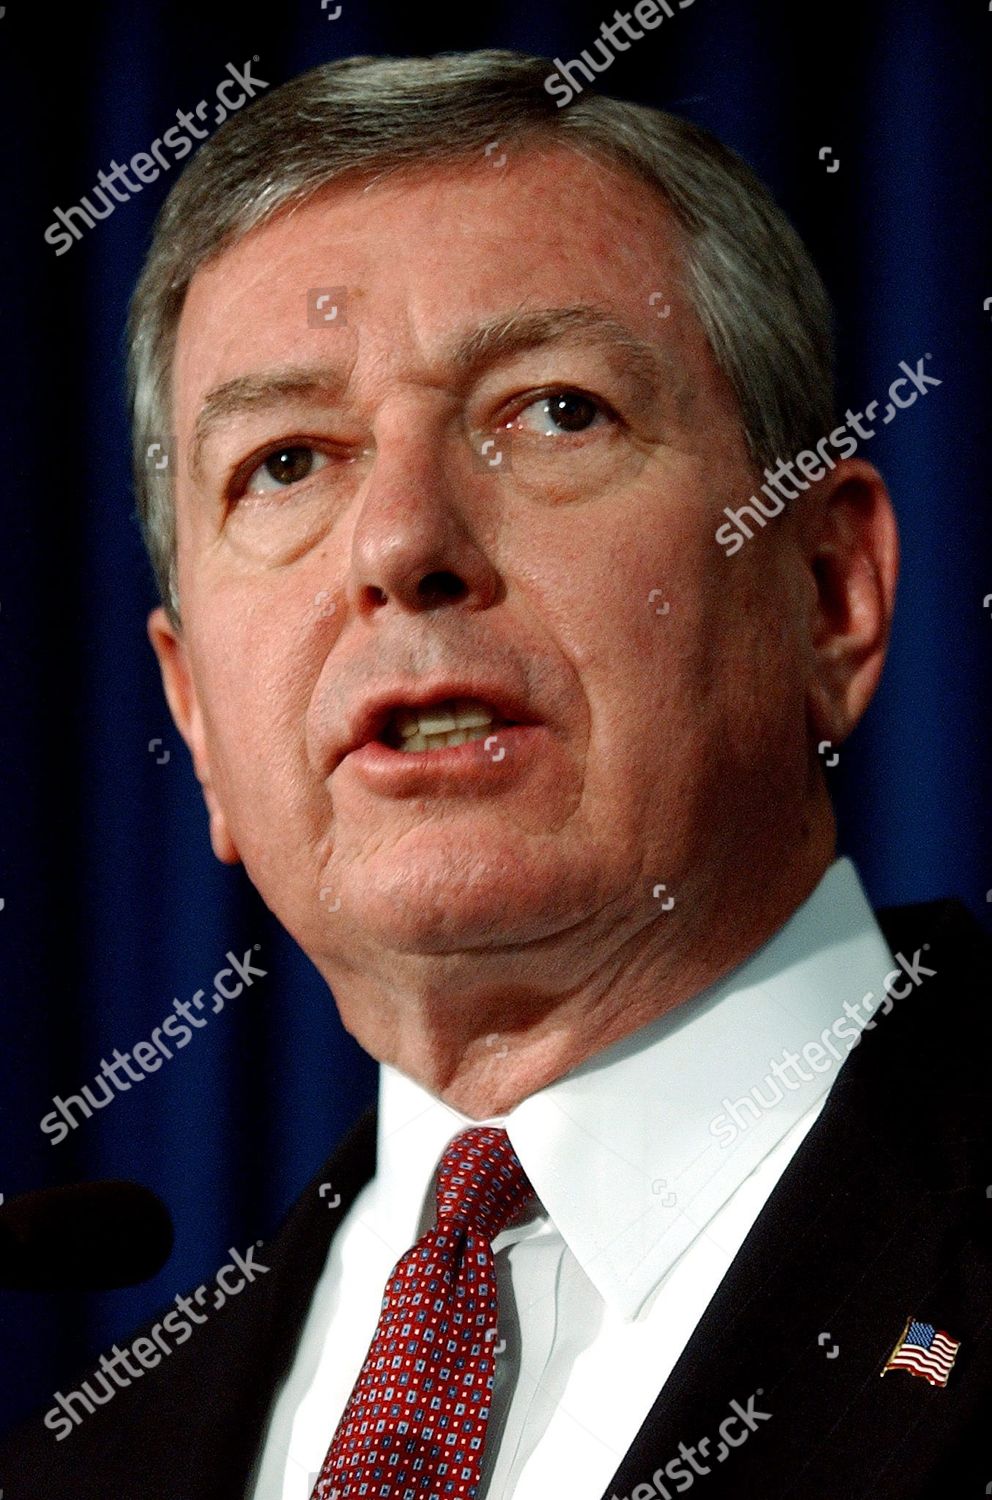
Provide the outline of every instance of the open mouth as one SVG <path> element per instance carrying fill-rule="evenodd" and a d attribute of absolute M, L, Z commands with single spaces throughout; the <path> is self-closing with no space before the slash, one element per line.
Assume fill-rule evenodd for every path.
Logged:
<path fill-rule="evenodd" d="M 492 707 L 479 700 L 464 698 L 454 698 L 422 708 L 400 707 L 393 710 L 378 738 L 379 742 L 395 750 L 408 753 L 426 751 L 460 745 L 471 740 L 482 739 L 513 722 L 500 717 Z"/>

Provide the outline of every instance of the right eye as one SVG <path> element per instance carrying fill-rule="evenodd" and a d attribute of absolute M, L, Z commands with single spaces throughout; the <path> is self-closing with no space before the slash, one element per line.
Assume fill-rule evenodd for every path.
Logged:
<path fill-rule="evenodd" d="M 307 445 L 286 445 L 272 450 L 245 479 L 244 492 L 250 494 L 271 493 L 301 482 L 327 463 L 326 457 Z"/>

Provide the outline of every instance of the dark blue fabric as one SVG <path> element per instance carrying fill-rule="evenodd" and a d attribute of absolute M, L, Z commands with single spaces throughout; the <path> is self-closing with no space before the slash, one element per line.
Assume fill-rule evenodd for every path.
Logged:
<path fill-rule="evenodd" d="M 227 65 L 258 55 L 257 74 L 273 84 L 326 59 L 361 51 L 399 55 L 504 45 L 569 59 L 591 45 L 610 9 L 571 4 L 482 6 L 453 19 L 440 8 L 348 1 L 333 23 L 316 0 L 280 6 L 105 3 L 72 20 L 41 7 L 29 18 L 15 1 L 0 20 L 3 182 L 3 543 L 0 552 L 0 665 L 3 696 L 0 957 L 0 1193 L 95 1177 L 132 1177 L 160 1191 L 176 1216 L 177 1246 L 165 1271 L 141 1288 L 85 1298 L 0 1293 L 0 1426 L 41 1404 L 139 1321 L 269 1230 L 374 1092 L 375 1067 L 343 1031 L 325 985 L 266 909 L 243 873 L 213 860 L 199 787 L 167 712 L 144 622 L 155 596 L 132 513 L 122 371 L 123 318 L 155 213 L 172 179 L 151 183 L 58 259 L 42 237 L 56 206 L 77 203 L 109 161 L 142 151 L 179 109 L 211 96 Z M 833 772 L 843 837 L 877 905 L 958 894 L 985 921 L 992 910 L 992 842 L 987 788 L 992 755 L 987 687 L 992 648 L 992 522 L 986 483 L 991 309 L 988 61 L 992 19 L 982 4 L 891 0 L 850 7 L 700 0 L 616 60 L 600 81 L 604 91 L 671 108 L 717 131 L 767 178 L 811 247 L 838 305 L 841 407 L 861 408 L 925 354 L 942 383 L 861 450 L 889 478 L 902 528 L 903 566 L 890 662 L 876 701 Z M 112 1052 L 149 1036 L 173 1004 L 207 985 L 227 952 L 255 945 L 269 976 L 230 1004 L 180 1053 L 54 1147 L 38 1128 L 55 1094 L 76 1093 Z M 840 159 L 834 174 L 818 156 L 825 145 Z"/>

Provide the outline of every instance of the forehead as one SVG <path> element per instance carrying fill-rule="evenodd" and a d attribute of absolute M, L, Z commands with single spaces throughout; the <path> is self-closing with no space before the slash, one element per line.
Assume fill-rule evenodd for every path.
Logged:
<path fill-rule="evenodd" d="M 673 365 L 706 364 L 709 353 L 699 324 L 678 294 L 683 250 L 681 231 L 660 192 L 635 177 L 558 146 L 507 147 L 473 161 L 359 182 L 333 183 L 302 205 L 283 211 L 200 268 L 191 281 L 177 334 L 172 386 L 177 430 L 188 429 L 205 392 L 254 368 L 271 368 L 316 357 L 327 348 L 328 328 L 307 315 L 320 288 L 346 290 L 337 351 L 355 352 L 355 330 L 362 331 L 363 356 L 381 373 L 411 374 L 456 336 L 511 311 L 585 303 L 611 310 L 636 335 L 674 354 Z M 659 322 L 659 311 L 670 304 L 680 316 Z"/>

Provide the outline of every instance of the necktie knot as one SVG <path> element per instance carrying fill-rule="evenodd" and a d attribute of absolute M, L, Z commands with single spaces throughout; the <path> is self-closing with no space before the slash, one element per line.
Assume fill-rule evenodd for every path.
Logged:
<path fill-rule="evenodd" d="M 436 1198 L 438 1228 L 453 1232 L 460 1230 L 473 1231 L 492 1241 L 513 1218 L 533 1194 L 533 1189 L 504 1128 L 492 1126 L 478 1126 L 466 1129 L 453 1139 L 444 1153 L 439 1171 Z"/>

